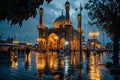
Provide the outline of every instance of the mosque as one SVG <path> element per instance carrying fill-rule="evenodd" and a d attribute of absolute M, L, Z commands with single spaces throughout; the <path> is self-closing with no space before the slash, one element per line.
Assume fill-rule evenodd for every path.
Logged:
<path fill-rule="evenodd" d="M 81 10 L 80 8 L 80 12 L 77 17 L 78 21 L 78 26 L 77 31 L 74 27 L 70 19 L 70 2 L 66 1 L 65 4 L 65 10 L 66 12 L 64 16 L 62 11 L 62 13 L 59 17 L 55 19 L 53 26 L 53 27 L 54 28 L 50 29 L 44 25 L 43 14 L 44 16 L 44 11 L 42 7 L 40 8 L 39 13 L 40 17 L 39 24 L 37 27 L 39 32 L 39 37 L 37 41 L 38 41 L 38 49 L 47 50 L 55 50 L 59 48 L 60 48 L 64 49 L 66 45 L 70 48 L 68 49 L 75 50 L 80 50 L 80 45 L 82 45 L 83 38 L 82 34 L 81 21 Z"/>

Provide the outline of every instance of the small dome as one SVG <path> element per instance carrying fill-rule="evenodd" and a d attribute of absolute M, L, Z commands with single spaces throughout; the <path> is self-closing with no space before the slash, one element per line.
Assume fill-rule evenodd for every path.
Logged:
<path fill-rule="evenodd" d="M 65 4 L 66 5 L 70 5 L 70 4 L 67 0 Z"/>
<path fill-rule="evenodd" d="M 43 10 L 42 6 L 40 9 L 41 10 Z"/>

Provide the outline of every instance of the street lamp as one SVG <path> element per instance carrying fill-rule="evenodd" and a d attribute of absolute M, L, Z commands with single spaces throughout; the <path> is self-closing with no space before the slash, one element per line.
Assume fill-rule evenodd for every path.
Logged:
<path fill-rule="evenodd" d="M 69 42 L 67 41 L 65 41 L 64 46 L 65 49 L 67 49 L 69 45 Z"/>
<path fill-rule="evenodd" d="M 95 40 L 97 39 L 97 35 L 98 37 L 100 33 L 95 31 L 94 29 L 93 31 L 88 34 L 94 39 L 94 50 L 95 52 L 95 47 L 96 45 Z"/>

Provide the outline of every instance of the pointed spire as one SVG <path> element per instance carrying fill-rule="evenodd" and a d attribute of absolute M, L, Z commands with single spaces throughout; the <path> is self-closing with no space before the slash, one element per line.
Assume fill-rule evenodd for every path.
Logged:
<path fill-rule="evenodd" d="M 82 4 L 80 2 L 80 14 L 82 10 Z"/>
<path fill-rule="evenodd" d="M 81 2 L 80 4 L 80 8 L 79 6 L 80 12 L 78 15 L 79 16 L 81 16 L 82 12 L 81 14 L 82 8 Z M 76 8 L 76 10 L 77 10 L 77 9 Z"/>
<path fill-rule="evenodd" d="M 81 20 L 82 15 L 81 17 L 82 6 L 80 2 L 80 6 L 81 7 L 77 8 L 80 9 L 80 13 L 78 15 L 78 32 L 82 33 L 82 27 L 81 23 L 82 19 Z M 76 10 L 77 10 L 77 9 L 76 9 Z"/>
<path fill-rule="evenodd" d="M 65 4 L 66 16 L 66 24 L 69 24 L 70 22 L 70 17 L 69 13 L 70 7 L 70 3 L 67 1 L 69 0 L 67 0 Z"/>

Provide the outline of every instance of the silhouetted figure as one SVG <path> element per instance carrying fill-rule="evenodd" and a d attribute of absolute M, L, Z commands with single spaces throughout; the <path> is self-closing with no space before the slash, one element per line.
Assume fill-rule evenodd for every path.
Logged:
<path fill-rule="evenodd" d="M 18 48 L 18 55 L 20 55 L 20 48 Z"/>
<path fill-rule="evenodd" d="M 8 56 L 9 60 L 11 57 L 11 53 L 13 49 L 13 47 L 9 47 L 8 50 Z"/>
<path fill-rule="evenodd" d="M 88 59 L 90 57 L 90 53 L 89 49 L 86 49 L 86 54 Z"/>
<path fill-rule="evenodd" d="M 30 52 L 30 50 L 28 47 L 26 49 L 27 59 Z"/>
<path fill-rule="evenodd" d="M 30 49 L 28 48 L 26 48 L 26 52 L 27 54 L 30 53 Z"/>

